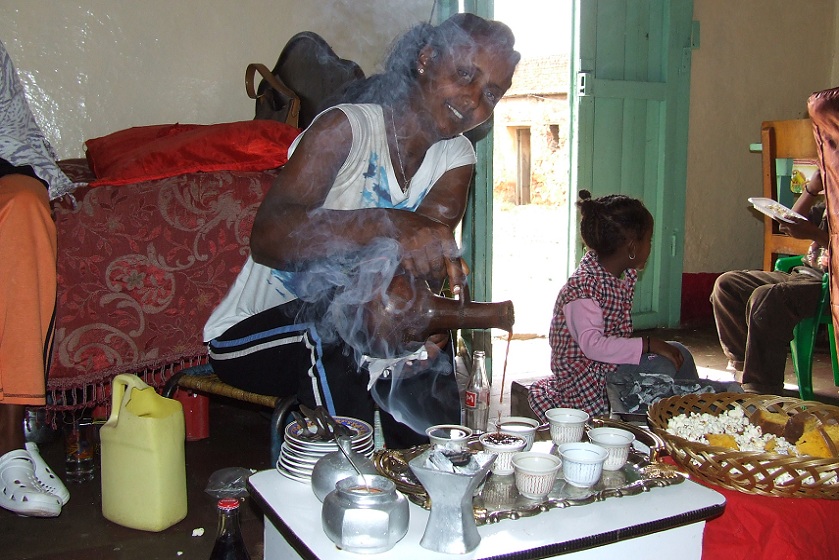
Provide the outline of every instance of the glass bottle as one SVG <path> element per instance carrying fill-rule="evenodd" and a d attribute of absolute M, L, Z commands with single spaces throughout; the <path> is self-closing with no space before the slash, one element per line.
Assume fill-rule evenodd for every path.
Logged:
<path fill-rule="evenodd" d="M 491 386 L 487 376 L 484 351 L 476 350 L 473 355 L 471 374 L 464 395 L 465 425 L 473 430 L 473 433 L 485 432 L 487 428 L 489 409 Z"/>
<path fill-rule="evenodd" d="M 245 546 L 241 531 L 239 517 L 239 500 L 235 498 L 223 498 L 218 501 L 218 527 L 216 540 L 209 560 L 250 560 L 250 556 Z"/>

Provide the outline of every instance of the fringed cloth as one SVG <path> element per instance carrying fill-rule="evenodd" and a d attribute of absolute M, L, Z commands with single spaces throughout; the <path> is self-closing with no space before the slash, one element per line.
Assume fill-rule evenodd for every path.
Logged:
<path fill-rule="evenodd" d="M 56 327 L 52 362 L 47 383 L 48 410 L 75 411 L 108 404 L 112 377 L 122 373 L 137 374 L 148 384 L 159 388 L 179 369 L 198 365 L 207 359 L 202 330 L 207 318 L 231 286 L 246 259 L 254 214 L 276 176 L 276 171 L 220 171 L 209 173 L 194 173 L 122 186 L 82 187 L 73 192 L 75 201 L 64 198 L 54 203 L 58 242 L 58 283 Z M 92 176 L 84 160 L 59 162 L 67 174 L 76 181 L 90 180 Z"/>
<path fill-rule="evenodd" d="M 208 357 L 206 353 L 156 367 L 146 368 L 140 371 L 110 373 L 102 372 L 99 380 L 87 382 L 80 385 L 78 379 L 74 379 L 71 384 L 62 387 L 60 383 L 52 383 L 47 393 L 48 411 L 52 413 L 68 411 L 72 412 L 101 406 L 107 415 L 110 411 L 111 401 L 111 380 L 120 373 L 129 373 L 137 375 L 148 385 L 160 391 L 171 377 L 181 370 L 208 363 Z"/>

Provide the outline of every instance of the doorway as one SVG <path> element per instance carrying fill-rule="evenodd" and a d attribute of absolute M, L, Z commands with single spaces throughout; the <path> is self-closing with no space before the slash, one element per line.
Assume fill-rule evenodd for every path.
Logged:
<path fill-rule="evenodd" d="M 541 340 L 541 347 L 545 348 L 555 297 L 568 276 L 568 240 L 569 166 L 569 106 L 572 0 L 495 0 L 493 18 L 510 25 L 516 37 L 516 48 L 522 55 L 512 86 L 495 110 L 493 133 L 493 180 L 492 299 L 496 301 L 511 299 L 515 302 L 516 318 L 514 339 Z M 543 361 L 543 372 L 548 373 L 548 361 Z"/>

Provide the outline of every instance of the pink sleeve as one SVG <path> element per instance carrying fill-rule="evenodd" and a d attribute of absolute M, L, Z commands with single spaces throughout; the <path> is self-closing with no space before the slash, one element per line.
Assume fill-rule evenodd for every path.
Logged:
<path fill-rule="evenodd" d="M 598 304 L 592 299 L 577 299 L 565 305 L 563 311 L 571 335 L 578 344 L 587 358 L 596 361 L 617 364 L 638 364 L 643 350 L 643 338 L 629 338 L 609 336 L 604 335 L 604 323 L 602 311 Z"/>

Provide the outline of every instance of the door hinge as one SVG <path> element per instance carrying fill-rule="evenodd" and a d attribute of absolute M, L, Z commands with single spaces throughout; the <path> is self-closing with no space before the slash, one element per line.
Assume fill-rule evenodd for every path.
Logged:
<path fill-rule="evenodd" d="M 592 94 L 590 85 L 592 77 L 590 72 L 579 72 L 577 76 L 577 92 L 578 96 L 587 96 Z"/>

